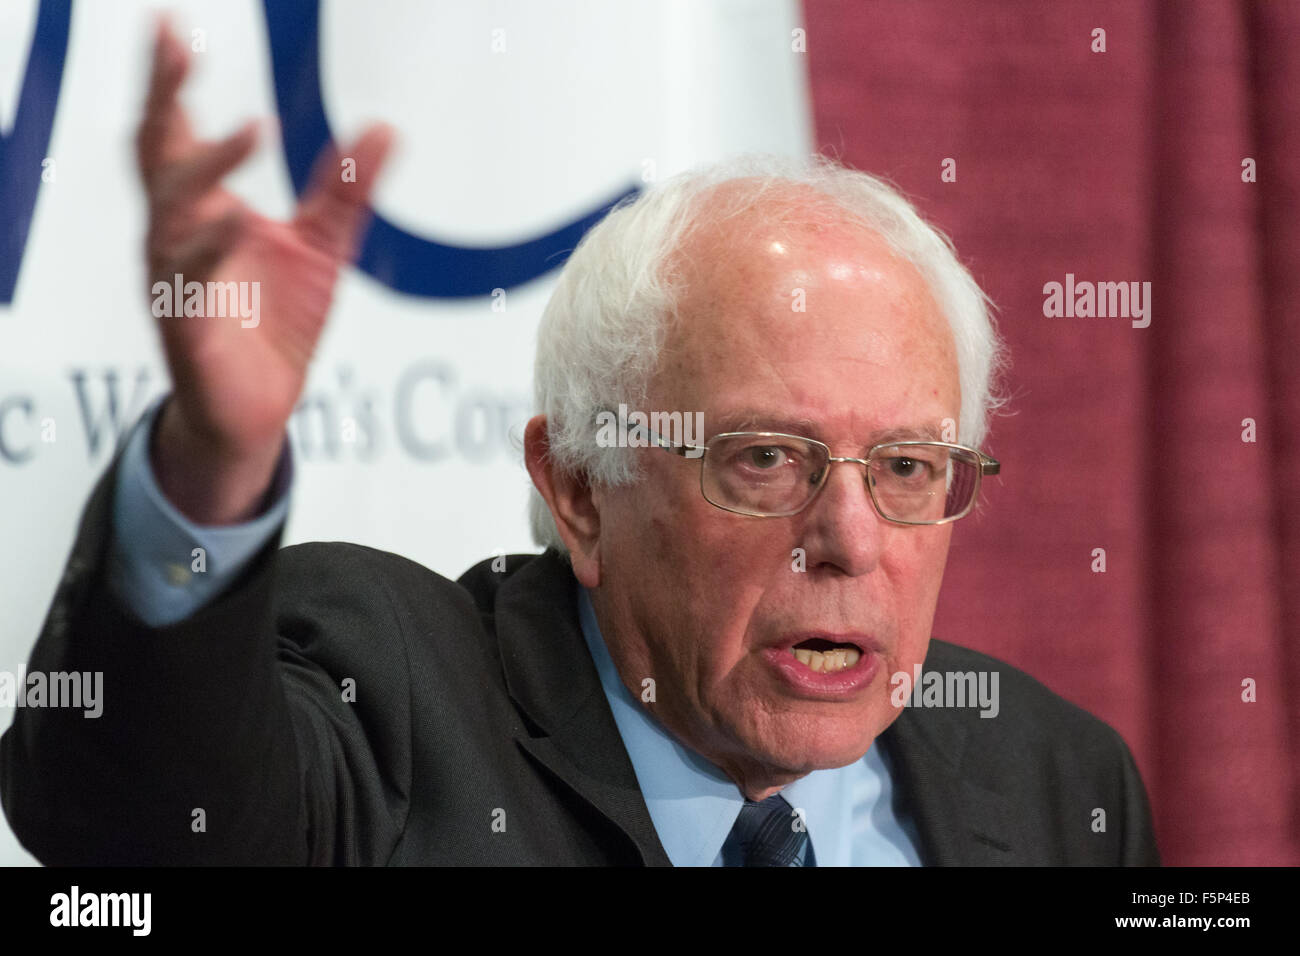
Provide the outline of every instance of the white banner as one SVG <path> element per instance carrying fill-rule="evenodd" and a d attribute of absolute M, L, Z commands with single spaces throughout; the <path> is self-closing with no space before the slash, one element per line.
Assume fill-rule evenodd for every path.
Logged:
<path fill-rule="evenodd" d="M 416 0 L 217 0 L 163 5 L 195 61 L 183 98 L 198 134 L 218 138 L 253 116 L 268 119 L 259 151 L 227 184 L 268 215 L 288 216 L 308 161 L 325 135 L 348 141 L 369 121 L 386 120 L 398 130 L 398 147 L 376 191 L 376 217 L 359 267 L 344 274 L 301 406 L 290 427 L 298 471 L 286 541 L 347 540 L 401 553 L 453 578 L 493 552 L 534 551 L 525 522 L 528 481 L 518 444 L 531 409 L 531 372 L 536 324 L 564 252 L 612 200 L 688 166 L 742 150 L 806 154 L 811 138 L 799 5 L 791 0 L 501 0 L 493 3 Z M 22 671 L 58 580 L 86 497 L 124 431 L 168 381 L 149 310 L 142 251 L 146 212 L 132 153 L 150 57 L 156 3 L 4 0 L 0 11 L 0 514 L 0 671 Z M 33 862 L 0 825 L 0 864 Z M 0 731 L 13 715 L 0 708 Z"/>

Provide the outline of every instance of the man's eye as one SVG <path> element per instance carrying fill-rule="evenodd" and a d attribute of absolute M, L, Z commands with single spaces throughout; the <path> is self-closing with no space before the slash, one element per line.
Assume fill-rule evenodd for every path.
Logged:
<path fill-rule="evenodd" d="M 743 459 L 745 463 L 762 470 L 768 470 L 779 466 L 787 460 L 787 456 L 781 448 L 774 446 L 757 446 L 746 449 Z"/>
<path fill-rule="evenodd" d="M 890 471 L 896 477 L 909 479 L 923 477 L 927 467 L 925 463 L 912 458 L 898 457 L 890 460 Z"/>

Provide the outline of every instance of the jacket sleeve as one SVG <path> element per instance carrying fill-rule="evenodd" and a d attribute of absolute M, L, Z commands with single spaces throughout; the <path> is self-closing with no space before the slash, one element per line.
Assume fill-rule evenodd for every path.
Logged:
<path fill-rule="evenodd" d="M 155 629 L 144 624 L 114 598 L 105 575 L 119 455 L 92 492 L 62 579 L 30 659 L 28 672 L 102 675 L 101 714 L 92 718 L 79 708 L 21 707 L 0 742 L 0 797 L 11 826 L 23 845 L 46 865 L 384 863 L 404 827 L 409 786 L 409 699 L 400 628 L 377 628 L 382 643 L 354 666 L 348 656 L 350 644 L 337 638 L 331 604 L 307 597 L 305 611 L 277 609 L 277 581 L 283 573 L 278 530 L 229 588 L 187 619 Z M 304 547 L 304 558 L 289 562 L 294 580 L 346 603 L 341 572 L 314 575 Z M 344 676 L 388 689 L 383 706 L 366 710 L 348 701 L 340 686 Z M 363 580 L 370 605 L 351 607 L 353 619 L 382 617 L 383 590 Z"/>
<path fill-rule="evenodd" d="M 1154 832 L 1152 813 L 1147 793 L 1135 761 L 1127 745 L 1116 731 L 1115 736 L 1120 754 L 1120 774 L 1122 783 L 1124 809 L 1120 866 L 1161 866 L 1161 861 Z"/>

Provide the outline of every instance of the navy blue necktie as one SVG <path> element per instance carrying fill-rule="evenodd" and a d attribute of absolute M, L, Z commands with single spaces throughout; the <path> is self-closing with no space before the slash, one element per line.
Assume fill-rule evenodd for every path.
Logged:
<path fill-rule="evenodd" d="M 753 867 L 774 866 L 779 867 L 804 866 L 804 850 L 810 840 L 802 817 L 795 814 L 790 804 L 778 793 L 760 802 L 746 801 L 723 847 L 723 865 Z"/>

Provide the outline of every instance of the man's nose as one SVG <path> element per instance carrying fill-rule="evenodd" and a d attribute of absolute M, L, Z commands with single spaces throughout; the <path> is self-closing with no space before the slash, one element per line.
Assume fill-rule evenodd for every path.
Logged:
<path fill-rule="evenodd" d="M 809 568 L 821 565 L 833 566 L 845 574 L 855 576 L 871 572 L 878 566 L 889 525 L 874 508 L 866 482 L 867 468 L 859 462 L 829 462 L 830 471 L 817 497 L 807 506 L 804 541 Z"/>

